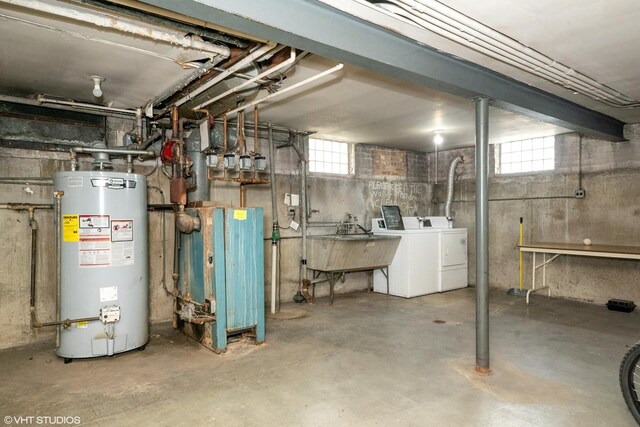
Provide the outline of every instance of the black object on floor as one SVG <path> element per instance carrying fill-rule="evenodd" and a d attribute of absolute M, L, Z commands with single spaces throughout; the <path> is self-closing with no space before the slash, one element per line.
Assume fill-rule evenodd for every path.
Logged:
<path fill-rule="evenodd" d="M 615 311 L 627 312 L 627 313 L 631 312 L 635 309 L 636 305 L 633 301 L 616 299 L 610 299 L 606 304 L 608 309 Z"/>

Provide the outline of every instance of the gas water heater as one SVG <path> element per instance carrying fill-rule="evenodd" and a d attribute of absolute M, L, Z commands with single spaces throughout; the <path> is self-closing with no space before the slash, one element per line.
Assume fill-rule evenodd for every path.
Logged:
<path fill-rule="evenodd" d="M 146 178 L 142 175 L 104 171 L 69 171 L 56 173 L 54 182 L 55 192 L 62 193 L 60 214 L 61 238 L 60 268 L 61 272 L 60 297 L 60 319 L 84 320 L 64 323 L 60 328 L 57 354 L 67 361 L 76 358 L 84 358 L 109 355 L 144 347 L 148 341 L 147 194 Z"/>

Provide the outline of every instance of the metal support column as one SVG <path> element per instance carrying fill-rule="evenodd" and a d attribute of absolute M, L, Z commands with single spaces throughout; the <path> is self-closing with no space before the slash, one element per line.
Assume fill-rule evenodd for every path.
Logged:
<path fill-rule="evenodd" d="M 489 159 L 488 130 L 489 99 L 482 97 L 475 100 L 476 140 L 476 162 L 475 166 L 476 172 L 476 372 L 483 374 L 490 374 L 489 345 L 488 279 L 488 228 L 489 224 L 488 217 L 488 167 Z"/>

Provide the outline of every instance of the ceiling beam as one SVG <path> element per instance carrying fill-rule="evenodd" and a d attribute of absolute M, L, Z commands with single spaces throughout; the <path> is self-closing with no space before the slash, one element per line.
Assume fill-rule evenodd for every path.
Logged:
<path fill-rule="evenodd" d="M 388 29 L 376 26 L 317 1 L 311 0 L 277 0 L 261 1 L 239 0 L 185 0 L 177 2 L 172 0 L 142 0 L 145 3 L 258 37 L 268 39 L 332 59 L 354 65 L 409 82 L 463 97 L 470 98 L 481 96 L 490 98 L 493 106 L 576 131 L 601 139 L 613 141 L 624 141 L 623 122 L 485 68 L 418 43 Z"/>

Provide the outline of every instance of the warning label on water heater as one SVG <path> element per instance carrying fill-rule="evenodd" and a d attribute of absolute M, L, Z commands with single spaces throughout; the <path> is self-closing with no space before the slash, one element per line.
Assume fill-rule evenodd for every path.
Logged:
<path fill-rule="evenodd" d="M 79 242 L 78 246 L 79 254 L 79 267 L 103 267 L 111 265 L 111 241 L 109 219 L 109 215 L 79 215 Z"/>
<path fill-rule="evenodd" d="M 80 267 L 89 268 L 130 265 L 134 265 L 133 220 L 128 219 L 122 220 L 110 220 L 110 215 L 76 215 L 76 225 L 78 232 L 78 255 Z M 73 219 L 69 217 L 69 223 L 73 224 Z"/>
<path fill-rule="evenodd" d="M 134 253 L 133 230 L 133 220 L 112 220 L 111 223 L 112 259 L 112 265 L 117 266 L 134 264 Z"/>

